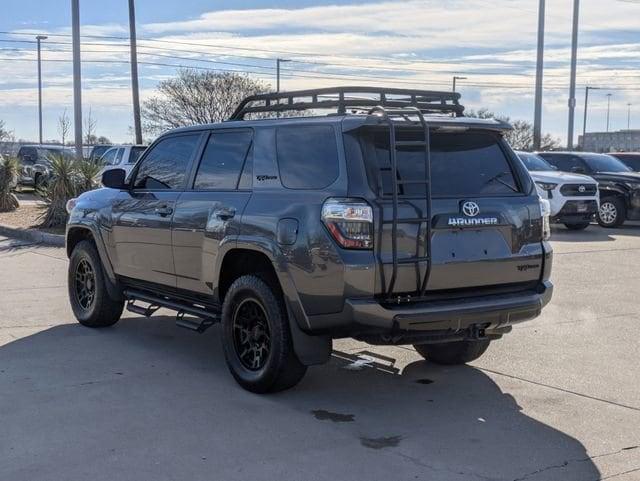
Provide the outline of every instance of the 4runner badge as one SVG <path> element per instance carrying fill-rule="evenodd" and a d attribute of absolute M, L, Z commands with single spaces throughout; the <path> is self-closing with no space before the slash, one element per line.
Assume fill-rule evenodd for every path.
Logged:
<path fill-rule="evenodd" d="M 499 222 L 497 217 L 477 217 L 480 212 L 478 204 L 470 201 L 462 203 L 461 210 L 465 217 L 449 217 L 447 222 L 448 226 L 455 227 L 476 226 L 497 225 Z"/>

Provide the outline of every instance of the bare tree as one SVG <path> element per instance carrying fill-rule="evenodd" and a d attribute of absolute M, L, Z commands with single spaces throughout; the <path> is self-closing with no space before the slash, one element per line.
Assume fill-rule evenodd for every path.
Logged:
<path fill-rule="evenodd" d="M 530 151 L 534 149 L 533 140 L 533 124 L 527 121 L 521 120 L 512 121 L 508 116 L 503 116 L 497 115 L 485 108 L 475 111 L 471 111 L 465 112 L 465 116 L 483 119 L 489 119 L 494 118 L 509 123 L 514 128 L 505 133 L 505 138 L 514 149 L 519 150 Z M 551 150 L 559 148 L 561 144 L 559 139 L 554 138 L 551 134 L 544 134 L 541 139 L 541 150 Z"/>
<path fill-rule="evenodd" d="M 11 138 L 11 134 L 7 129 L 6 131 L 5 122 L 1 120 L 0 121 L 0 141 L 4 141 L 9 139 Z"/>
<path fill-rule="evenodd" d="M 87 145 L 94 145 L 97 141 L 97 137 L 95 133 L 97 125 L 97 121 L 92 116 L 92 111 L 91 107 L 89 107 L 87 115 L 84 121 L 85 138 L 84 140 Z"/>
<path fill-rule="evenodd" d="M 247 96 L 271 90 L 269 85 L 237 73 L 228 72 L 222 73 L 186 69 L 179 71 L 177 77 L 163 81 L 158 84 L 158 95 L 151 98 L 143 103 L 143 114 L 145 121 L 145 130 L 154 133 L 159 133 L 165 130 L 190 125 L 220 122 L 229 118 L 241 100 Z"/>
<path fill-rule="evenodd" d="M 58 132 L 61 137 L 62 146 L 66 145 L 66 140 L 70 131 L 71 127 L 71 121 L 67 113 L 67 109 L 65 108 L 62 115 L 58 119 Z"/>

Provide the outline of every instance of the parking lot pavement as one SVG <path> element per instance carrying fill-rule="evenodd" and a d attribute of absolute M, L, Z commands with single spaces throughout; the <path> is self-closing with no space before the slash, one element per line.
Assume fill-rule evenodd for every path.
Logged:
<path fill-rule="evenodd" d="M 298 388 L 277 395 L 259 396 L 242 391 L 227 373 L 216 326 L 201 336 L 175 327 L 169 314 L 148 319 L 129 314 L 113 328 L 93 331 L 75 323 L 66 300 L 66 257 L 63 250 L 0 238 L 0 479 L 5 480 L 313 480 L 599 480 L 630 481 L 640 479 L 640 403 L 638 358 L 640 227 L 605 231 L 592 225 L 586 232 L 554 231 L 554 300 L 539 319 L 519 326 L 471 366 L 447 368 L 430 365 L 405 347 L 372 347 L 353 341 L 338 341 L 330 364 L 312 368 Z"/>

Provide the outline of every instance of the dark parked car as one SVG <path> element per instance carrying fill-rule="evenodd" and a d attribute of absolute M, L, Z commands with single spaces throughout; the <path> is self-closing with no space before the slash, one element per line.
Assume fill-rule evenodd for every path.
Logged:
<path fill-rule="evenodd" d="M 83 194 L 72 203 L 66 238 L 69 263 L 68 286 L 72 309 L 80 323 L 96 328 L 116 324 L 124 308 L 148 317 L 161 307 L 177 311 L 177 325 L 201 332 L 218 321 L 229 371 L 244 388 L 256 392 L 278 391 L 297 384 L 310 365 L 328 362 L 334 338 L 352 337 L 373 344 L 414 345 L 418 353 L 434 363 L 459 364 L 478 359 L 494 340 L 511 331 L 512 325 L 535 318 L 551 298 L 548 202 L 540 199 L 529 175 L 503 137 L 507 123 L 463 117 L 458 93 L 357 87 L 259 95 L 244 100 L 229 122 L 176 129 L 161 136 L 142 155 L 127 182 L 124 170 L 116 169 L 103 173 L 104 188 Z M 293 109 L 316 115 L 285 117 Z M 273 119 L 246 120 L 271 114 Z"/>
<path fill-rule="evenodd" d="M 611 153 L 610 155 L 620 160 L 632 170 L 636 172 L 640 172 L 640 152 L 620 152 L 618 153 Z"/>
<path fill-rule="evenodd" d="M 605 154 L 574 152 L 542 152 L 538 154 L 561 171 L 585 174 L 597 180 L 600 194 L 600 205 L 597 220 L 602 227 L 616 227 L 621 225 L 627 220 L 640 220 L 640 174 L 632 171 L 629 167 L 613 156 Z"/>
<path fill-rule="evenodd" d="M 43 186 L 47 181 L 50 176 L 50 161 L 53 156 L 58 155 L 70 158 L 75 157 L 72 150 L 61 146 L 23 145 L 18 150 L 17 157 L 21 166 L 21 172 L 18 181 L 20 185 L 31 186 L 37 189 Z"/>

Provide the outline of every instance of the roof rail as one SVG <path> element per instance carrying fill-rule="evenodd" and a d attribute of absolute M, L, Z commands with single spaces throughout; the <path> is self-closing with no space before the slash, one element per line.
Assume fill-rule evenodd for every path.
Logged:
<path fill-rule="evenodd" d="M 372 108 L 377 107 L 400 108 L 413 107 L 424 113 L 432 113 L 451 114 L 457 117 L 463 116 L 464 106 L 459 103 L 460 94 L 452 92 L 389 88 L 365 87 L 337 87 L 253 95 L 245 98 L 240 104 L 229 120 L 244 120 L 246 114 L 256 114 L 277 113 L 318 109 L 330 109 L 342 115 L 350 111 L 368 111 Z"/>

